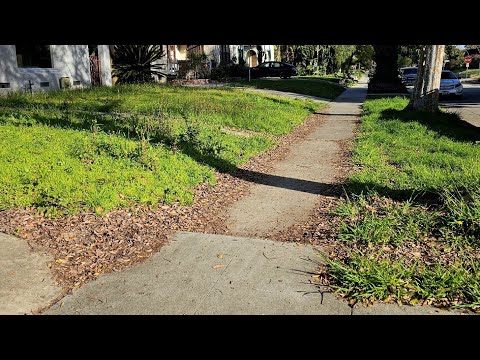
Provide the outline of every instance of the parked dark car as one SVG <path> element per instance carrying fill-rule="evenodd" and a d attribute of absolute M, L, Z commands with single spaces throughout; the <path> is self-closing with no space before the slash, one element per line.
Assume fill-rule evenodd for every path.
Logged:
<path fill-rule="evenodd" d="M 251 77 L 253 78 L 268 77 L 272 77 L 289 78 L 292 76 L 297 76 L 298 72 L 296 68 L 292 65 L 284 62 L 268 61 L 261 64 L 255 67 L 251 68 Z"/>
<path fill-rule="evenodd" d="M 399 69 L 399 76 L 401 80 L 405 85 L 410 86 L 415 85 L 416 80 L 418 71 L 418 67 L 404 67 Z"/>

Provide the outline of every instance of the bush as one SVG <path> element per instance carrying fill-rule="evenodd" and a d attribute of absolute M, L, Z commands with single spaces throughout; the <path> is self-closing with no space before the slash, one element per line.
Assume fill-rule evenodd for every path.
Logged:
<path fill-rule="evenodd" d="M 248 67 L 243 64 L 238 64 L 232 63 L 226 64 L 222 63 L 217 67 L 211 70 L 211 79 L 216 80 L 224 80 L 237 77 L 245 77 L 248 72 Z"/>

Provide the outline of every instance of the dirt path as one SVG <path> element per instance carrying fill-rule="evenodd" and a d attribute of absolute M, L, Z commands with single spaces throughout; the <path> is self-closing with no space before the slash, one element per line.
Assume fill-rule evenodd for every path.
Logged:
<path fill-rule="evenodd" d="M 227 211 L 227 233 L 234 235 L 263 237 L 274 232 L 279 232 L 307 218 L 319 200 L 319 196 L 331 196 L 338 188 L 336 179 L 343 174 L 337 169 L 342 160 L 342 142 L 352 139 L 361 109 L 361 104 L 365 99 L 367 91 L 367 81 L 361 81 L 356 86 L 349 89 L 331 103 L 329 109 L 321 113 L 327 115 L 325 120 L 308 136 L 302 141 L 296 144 L 285 159 L 275 164 L 272 170 L 266 173 L 253 174 L 253 181 L 257 183 L 251 190 L 249 194 L 231 206 Z"/>

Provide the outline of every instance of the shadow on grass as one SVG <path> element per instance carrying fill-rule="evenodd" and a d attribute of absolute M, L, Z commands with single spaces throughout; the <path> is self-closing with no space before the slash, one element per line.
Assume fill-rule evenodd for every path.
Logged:
<path fill-rule="evenodd" d="M 373 193 L 378 195 L 387 197 L 393 200 L 400 201 L 410 200 L 416 204 L 429 205 L 436 205 L 442 203 L 442 197 L 437 189 L 427 189 L 423 190 L 413 189 L 396 189 L 373 182 L 361 182 L 349 179 L 345 185 L 347 193 L 356 195 Z"/>
<path fill-rule="evenodd" d="M 445 136 L 454 141 L 467 142 L 474 142 L 480 140 L 480 128 L 477 127 L 461 119 L 457 114 L 440 112 L 436 113 L 421 112 L 407 109 L 397 110 L 388 109 L 381 112 L 380 120 L 399 120 L 405 122 L 417 122 L 425 126 L 430 130 L 435 131 L 440 136 Z"/>
<path fill-rule="evenodd" d="M 40 124 L 58 128 L 76 130 L 91 130 L 94 125 L 106 132 L 120 134 L 127 137 L 130 137 L 135 134 L 130 130 L 132 117 L 119 114 L 95 113 L 87 111 L 74 111 L 66 110 L 62 111 L 57 109 L 53 110 L 45 110 L 40 113 L 36 110 L 21 110 L 19 118 L 26 116 L 28 120 L 10 121 L 4 121 L 0 120 L 0 123 L 7 124 L 22 125 L 27 126 L 35 124 Z M 8 115 L 10 113 L 15 116 L 15 109 L 1 109 L 0 114 Z"/>
<path fill-rule="evenodd" d="M 430 130 L 436 132 L 439 136 L 446 137 L 453 141 L 474 143 L 480 139 L 480 129 L 463 120 L 456 114 L 439 112 L 435 113 L 421 112 L 407 109 L 399 110 L 388 109 L 381 112 L 380 121 L 399 120 L 405 122 L 416 122 L 425 126 Z M 349 193 L 359 194 L 372 192 L 399 201 L 411 200 L 417 203 L 428 205 L 440 204 L 442 201 L 442 189 L 431 187 L 427 187 L 424 189 L 396 189 L 392 188 L 387 185 L 382 185 L 375 182 L 368 182 L 349 179 L 345 185 Z"/>

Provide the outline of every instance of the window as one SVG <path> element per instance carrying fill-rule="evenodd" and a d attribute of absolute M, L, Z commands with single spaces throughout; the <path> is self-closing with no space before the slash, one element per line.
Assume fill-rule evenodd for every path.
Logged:
<path fill-rule="evenodd" d="M 50 45 L 15 45 L 16 49 L 17 62 L 18 66 L 24 68 L 29 67 L 52 68 L 52 65 L 50 49 Z"/>
<path fill-rule="evenodd" d="M 266 62 L 268 63 L 263 63 L 259 65 L 259 67 L 268 68 L 270 67 L 270 63 Z"/>
<path fill-rule="evenodd" d="M 49 87 L 50 86 L 49 82 L 40 82 L 40 87 Z"/>
<path fill-rule="evenodd" d="M 240 64 L 244 62 L 243 49 L 242 50 L 239 46 L 238 51 L 238 60 Z"/>
<path fill-rule="evenodd" d="M 281 64 L 277 62 L 272 62 L 274 63 L 270 63 L 272 64 L 271 67 L 276 68 L 280 68 L 281 66 Z"/>
<path fill-rule="evenodd" d="M 10 88 L 10 83 L 0 83 L 0 88 Z"/>
<path fill-rule="evenodd" d="M 406 75 L 417 74 L 418 70 L 418 68 L 407 68 L 403 70 L 403 74 Z"/>
<path fill-rule="evenodd" d="M 228 63 L 230 60 L 230 52 L 229 45 L 220 45 L 220 59 L 221 63 Z"/>
<path fill-rule="evenodd" d="M 457 79 L 456 75 L 453 72 L 449 71 L 443 71 L 441 75 L 441 79 Z"/>

